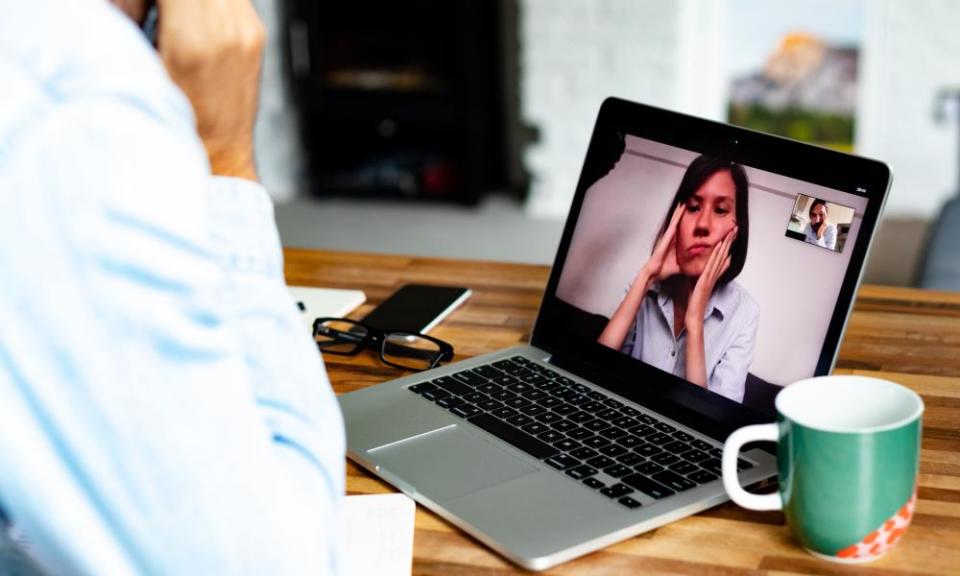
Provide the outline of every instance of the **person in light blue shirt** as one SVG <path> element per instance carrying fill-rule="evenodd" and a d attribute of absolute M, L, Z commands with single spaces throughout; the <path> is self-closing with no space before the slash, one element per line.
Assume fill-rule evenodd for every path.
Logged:
<path fill-rule="evenodd" d="M 316 347 L 305 330 L 284 283 L 282 254 L 269 197 L 255 179 L 252 142 L 263 31 L 248 0 L 160 0 L 159 53 L 152 48 L 132 21 L 105 0 L 0 0 L 0 349 L 0 574 L 24 572 L 28 565 L 48 574 L 336 574 L 336 517 L 344 489 L 344 436 L 342 419 Z"/>
<path fill-rule="evenodd" d="M 753 359 L 759 315 L 758 305 L 746 290 L 734 280 L 745 264 L 749 234 L 748 181 L 743 166 L 707 156 L 699 156 L 688 166 L 665 218 L 651 256 L 635 277 L 625 296 L 598 339 L 600 343 L 738 402 L 743 402 L 746 378 Z"/>
<path fill-rule="evenodd" d="M 808 212 L 810 220 L 804 229 L 805 241 L 832 250 L 836 250 L 837 235 L 836 226 L 828 221 L 828 211 L 826 201 L 819 199 L 815 199 L 811 204 Z"/>

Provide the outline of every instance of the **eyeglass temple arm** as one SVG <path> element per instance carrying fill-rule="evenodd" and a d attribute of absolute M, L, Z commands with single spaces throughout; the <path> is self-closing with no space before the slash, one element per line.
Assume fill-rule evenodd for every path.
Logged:
<path fill-rule="evenodd" d="M 365 339 L 364 335 L 359 334 L 352 332 L 326 328 L 320 326 L 315 328 L 314 335 L 322 335 L 348 342 L 359 342 Z"/>

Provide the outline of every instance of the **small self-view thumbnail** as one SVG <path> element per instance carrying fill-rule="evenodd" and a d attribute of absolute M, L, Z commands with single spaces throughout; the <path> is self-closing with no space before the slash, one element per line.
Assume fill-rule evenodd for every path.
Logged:
<path fill-rule="evenodd" d="M 809 196 L 798 194 L 786 231 L 788 237 L 837 252 L 842 252 L 854 218 L 855 212 L 853 208 Z"/>

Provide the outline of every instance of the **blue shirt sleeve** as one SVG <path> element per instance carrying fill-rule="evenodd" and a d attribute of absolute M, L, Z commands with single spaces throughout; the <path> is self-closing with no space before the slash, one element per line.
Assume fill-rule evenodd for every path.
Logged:
<path fill-rule="evenodd" d="M 30 545 L 28 553 L 50 573 L 132 574 L 137 573 L 249 574 L 336 573 L 336 513 L 344 488 L 344 426 L 317 350 L 305 331 L 284 285 L 282 255 L 269 200 L 259 184 L 210 176 L 201 144 L 190 133 L 189 111 L 177 118 L 129 95 L 87 93 L 74 97 L 41 87 L 30 93 L 24 77 L 11 76 L 0 58 L 0 74 L 12 96 L 0 117 L 0 268 L 5 287 L 0 302 L 0 462 L 0 506 Z M 13 119 L 17 104 L 25 112 Z"/>
<path fill-rule="evenodd" d="M 837 234 L 837 226 L 833 224 L 829 224 L 824 234 L 824 246 L 832 250 L 836 250 Z"/>

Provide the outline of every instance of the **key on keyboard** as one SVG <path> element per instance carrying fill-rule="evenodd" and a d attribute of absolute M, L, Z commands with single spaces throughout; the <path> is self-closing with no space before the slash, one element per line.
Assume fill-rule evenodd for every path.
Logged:
<path fill-rule="evenodd" d="M 674 494 L 674 491 L 640 474 L 635 474 L 622 478 L 621 481 L 626 484 L 655 499 L 660 499 Z"/>
<path fill-rule="evenodd" d="M 467 420 L 471 423 L 540 460 L 560 454 L 560 450 L 501 421 L 488 414 L 482 414 Z"/>

